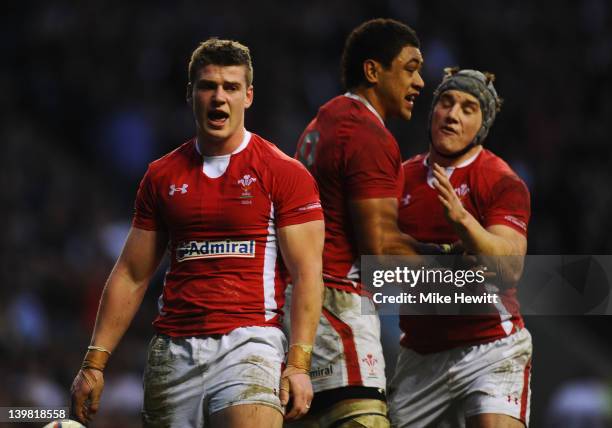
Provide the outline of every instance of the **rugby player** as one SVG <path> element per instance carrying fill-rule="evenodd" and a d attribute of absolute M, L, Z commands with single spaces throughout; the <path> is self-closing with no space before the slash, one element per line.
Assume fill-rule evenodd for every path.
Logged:
<path fill-rule="evenodd" d="M 403 334 L 395 374 L 390 384 L 390 414 L 394 427 L 523 427 L 529 422 L 531 338 L 524 325 L 516 295 L 516 284 L 521 275 L 527 247 L 527 226 L 530 214 L 530 197 L 526 185 L 504 161 L 482 146 L 502 103 L 493 85 L 494 75 L 473 70 L 449 69 L 435 92 L 429 118 L 430 151 L 404 162 L 405 188 L 399 217 L 401 230 L 422 241 L 442 244 L 460 240 L 468 254 L 478 255 L 479 262 L 490 263 L 497 276 L 488 278 L 485 290 L 496 292 L 500 298 L 499 304 L 484 304 L 476 310 L 477 315 L 437 316 L 401 316 L 400 324 Z"/>
<path fill-rule="evenodd" d="M 159 303 L 159 314 L 153 323 L 157 333 L 150 343 L 144 378 L 143 426 L 151 427 L 281 427 L 285 408 L 291 398 L 286 417 L 290 421 L 307 412 L 313 395 L 309 373 L 311 349 L 320 313 L 322 292 L 321 262 L 324 234 L 323 217 L 315 181 L 300 163 L 282 153 L 273 144 L 244 129 L 244 111 L 253 104 L 253 73 L 249 49 L 236 41 L 209 39 L 194 49 L 188 69 L 187 100 L 193 110 L 197 136 L 149 165 L 136 196 L 134 220 L 124 247 L 103 291 L 93 335 L 84 362 L 72 385 L 72 413 L 80 422 L 88 422 L 98 410 L 106 362 L 128 327 L 143 298 L 150 279 L 167 249 L 170 261 Z M 285 286 L 285 265 L 294 281 L 291 338 L 286 361 L 287 339 L 280 328 Z"/>
<path fill-rule="evenodd" d="M 415 240 L 400 232 L 397 222 L 398 202 L 403 186 L 400 151 L 396 141 L 385 125 L 385 120 L 394 117 L 410 120 L 415 100 L 425 83 L 420 75 L 423 59 L 416 34 L 410 27 L 392 19 L 375 19 L 366 22 L 354 29 L 347 39 L 342 56 L 342 80 L 347 93 L 334 98 L 322 106 L 299 139 L 296 158 L 306 165 L 318 182 L 324 211 L 326 232 L 323 268 L 325 291 L 323 309 L 313 352 L 312 376 L 315 395 L 310 415 L 295 425 L 305 427 L 344 427 L 353 426 L 384 427 L 390 425 L 387 416 L 385 366 L 380 339 L 380 321 L 376 315 L 362 315 L 361 297 L 366 293 L 361 284 L 360 269 L 360 256 L 366 254 L 415 254 Z M 366 299 L 364 310 L 373 310 L 373 303 Z"/>

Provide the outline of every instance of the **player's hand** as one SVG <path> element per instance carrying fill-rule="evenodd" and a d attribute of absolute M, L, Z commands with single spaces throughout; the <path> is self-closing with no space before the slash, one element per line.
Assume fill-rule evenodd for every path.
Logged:
<path fill-rule="evenodd" d="M 421 255 L 459 255 L 464 254 L 465 250 L 462 241 L 458 240 L 458 241 L 452 243 L 446 244 L 448 243 L 442 244 L 417 242 L 415 246 L 417 252 Z"/>
<path fill-rule="evenodd" d="M 71 386 L 71 416 L 80 422 L 85 425 L 91 421 L 93 417 L 98 411 L 100 399 L 104 385 L 103 371 L 89 368 L 79 370 Z"/>
<path fill-rule="evenodd" d="M 466 249 L 465 249 L 462 240 L 458 240 L 450 244 L 443 244 L 445 254 L 454 255 L 459 255 L 466 254 Z"/>
<path fill-rule="evenodd" d="M 444 254 L 442 246 L 438 244 L 432 243 L 427 243 L 416 241 L 414 245 L 415 249 L 419 255 L 433 255 Z"/>
<path fill-rule="evenodd" d="M 440 167 L 438 164 L 434 163 L 433 168 L 433 174 L 436 180 L 433 181 L 434 186 L 438 192 L 438 198 L 444 207 L 447 220 L 452 224 L 460 224 L 470 215 L 461 202 L 447 176 L 446 176 L 444 168 Z"/>
<path fill-rule="evenodd" d="M 309 374 L 303 373 L 294 373 L 285 377 L 286 381 L 285 382 L 281 381 L 280 398 L 282 406 L 287 406 L 287 405 L 291 396 L 291 408 L 287 409 L 285 416 L 285 420 L 289 421 L 298 419 L 305 415 L 308 411 L 313 398 L 313 391 L 311 381 Z M 289 366 L 286 370 L 290 368 Z"/>

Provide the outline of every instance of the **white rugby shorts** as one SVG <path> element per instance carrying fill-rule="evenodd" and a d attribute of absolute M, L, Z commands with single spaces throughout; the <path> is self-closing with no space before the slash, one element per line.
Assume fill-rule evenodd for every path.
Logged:
<path fill-rule="evenodd" d="M 374 313 L 374 305 L 372 301 L 357 294 L 324 286 L 324 298 L 322 311 L 313 349 L 311 368 L 310 372 L 314 393 L 346 386 L 362 386 L 378 388 L 383 391 L 386 387 L 385 364 L 380 338 L 380 321 L 378 315 L 362 315 L 362 304 L 369 306 L 364 309 L 364 313 Z M 290 311 L 292 296 L 292 285 L 286 291 L 284 327 L 288 336 L 290 331 Z"/>
<path fill-rule="evenodd" d="M 250 326 L 236 329 L 225 335 L 210 337 L 196 337 L 174 338 L 163 335 L 154 336 L 149 346 L 148 358 L 144 376 L 143 426 L 148 427 L 205 427 L 208 416 L 230 406 L 246 404 L 258 404 L 272 407 L 283 413 L 278 393 L 282 365 L 287 347 L 286 337 L 279 328 Z"/>
<path fill-rule="evenodd" d="M 458 348 L 431 354 L 420 354 L 401 346 L 394 376 L 390 383 L 388 401 L 392 426 L 397 427 L 464 427 L 466 418 L 479 414 L 492 413 L 508 415 L 520 420 L 528 427 L 530 411 L 530 385 L 532 346 L 531 336 L 525 328 L 507 337 L 486 344 Z"/>

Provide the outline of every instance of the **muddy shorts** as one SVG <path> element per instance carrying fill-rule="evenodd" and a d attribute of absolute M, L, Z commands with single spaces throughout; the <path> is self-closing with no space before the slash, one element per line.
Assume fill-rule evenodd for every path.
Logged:
<path fill-rule="evenodd" d="M 203 427 L 208 416 L 230 406 L 248 404 L 257 404 L 273 407 L 282 413 L 278 390 L 282 364 L 287 346 L 285 335 L 280 329 L 273 327 L 242 327 L 222 336 L 173 338 L 163 335 L 155 335 L 150 343 L 144 381 L 143 426 L 148 427 Z"/>
<path fill-rule="evenodd" d="M 366 313 L 374 313 L 374 305 L 372 301 L 357 294 L 325 286 L 322 312 L 314 343 L 310 372 L 314 393 L 346 386 L 363 386 L 376 388 L 384 391 L 386 387 L 385 364 L 380 338 L 380 320 L 378 315 L 362 315 L 362 304 L 367 306 L 363 308 Z M 292 289 L 290 285 L 286 291 L 285 313 L 288 315 L 292 297 Z M 290 332 L 290 318 L 285 317 L 284 328 L 286 332 Z"/>
<path fill-rule="evenodd" d="M 528 425 L 530 401 L 530 381 L 532 346 L 531 337 L 527 329 L 522 330 L 507 337 L 485 344 L 453 349 L 433 354 L 419 354 L 409 349 L 401 348 L 395 373 L 389 387 L 389 396 L 390 418 L 394 427 L 465 427 L 465 419 L 478 414 L 491 413 L 508 415 L 517 419 Z"/>

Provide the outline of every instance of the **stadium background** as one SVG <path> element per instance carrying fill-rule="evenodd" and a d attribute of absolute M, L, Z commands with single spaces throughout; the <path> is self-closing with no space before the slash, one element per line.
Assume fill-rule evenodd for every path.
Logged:
<path fill-rule="evenodd" d="M 210 36 L 238 39 L 250 47 L 254 58 L 255 103 L 247 115 L 247 126 L 292 155 L 298 135 L 321 103 L 339 93 L 339 59 L 344 39 L 354 26 L 370 17 L 395 17 L 413 26 L 421 37 L 426 86 L 410 123 L 390 123 L 406 157 L 425 150 L 427 113 L 433 88 L 439 83 L 443 67 L 453 64 L 496 72 L 498 90 L 506 102 L 485 145 L 505 158 L 527 182 L 532 194 L 533 215 L 530 226 L 529 250 L 530 254 L 607 254 L 612 250 L 612 213 L 610 128 L 612 84 L 612 6 L 604 0 L 576 2 L 450 2 L 417 0 L 284 2 L 227 0 L 223 2 L 126 2 L 112 6 L 103 2 L 23 2 L 5 7 L 0 26 L 3 66 L 0 70 L 1 155 L 0 166 L 4 233 L 1 241 L 0 334 L 0 406 L 34 405 L 57 406 L 68 404 L 68 389 L 88 342 L 100 292 L 128 229 L 135 190 L 147 164 L 192 136 L 194 127 L 189 108 L 184 101 L 187 59 L 198 42 Z M 611 346 L 609 317 L 528 317 L 527 324 L 534 336 L 532 423 L 538 426 L 595 426 L 596 414 L 610 413 Z M 94 426 L 139 426 L 140 379 L 161 282 L 158 274 L 138 315 L 110 363 L 101 412 Z M 396 343 L 395 318 L 384 320 L 385 343 Z M 577 409 L 589 416 L 585 425 L 571 425 L 569 414 Z"/>

